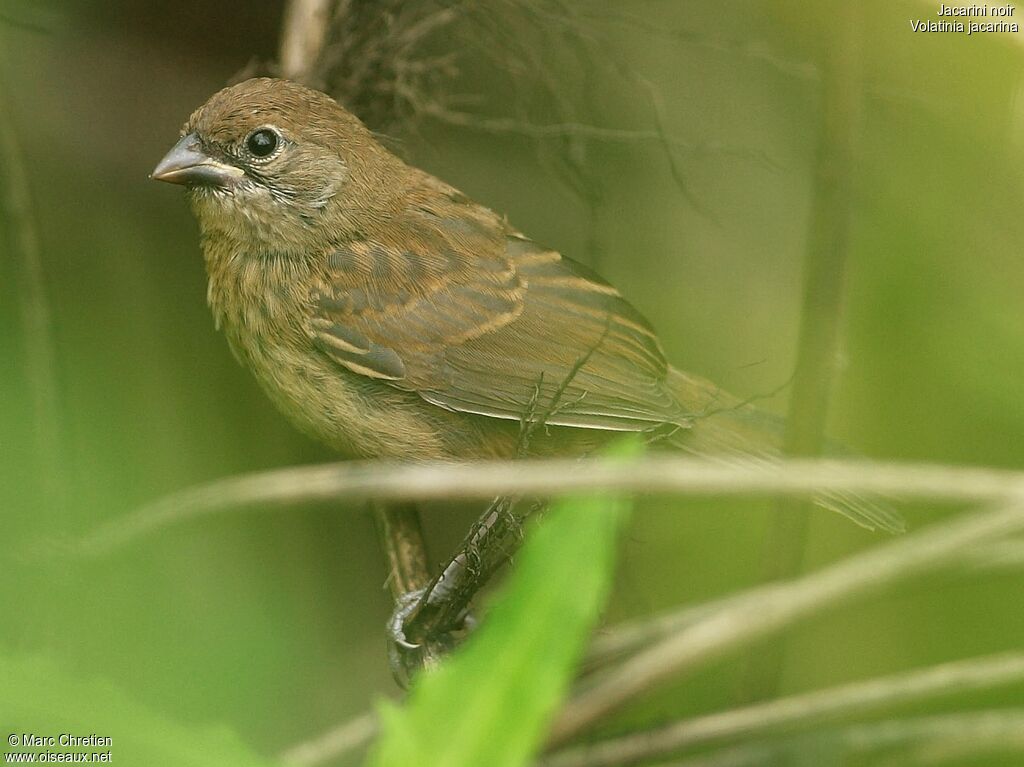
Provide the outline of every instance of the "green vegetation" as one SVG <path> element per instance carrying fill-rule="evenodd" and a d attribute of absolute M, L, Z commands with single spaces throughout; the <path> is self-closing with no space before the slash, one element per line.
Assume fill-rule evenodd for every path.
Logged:
<path fill-rule="evenodd" d="M 245 472 L 335 460 L 287 424 L 231 355 L 208 315 L 196 224 L 177 190 L 147 180 L 191 110 L 251 60 L 275 58 L 281 15 L 259 2 L 52 1 L 37 20 L 31 1 L 0 8 L 0 117 L 17 131 L 39 247 L 39 276 L 20 259 L 6 201 L 0 229 L 0 731 L 110 735 L 115 765 L 261 765 L 390 699 L 374 765 L 421 763 L 451 748 L 448 765 L 519 764 L 544 736 L 590 624 L 612 626 L 689 606 L 696 610 L 760 585 L 773 513 L 765 499 L 664 496 L 640 499 L 618 537 L 618 565 L 610 563 L 617 515 L 586 510 L 611 500 L 569 501 L 528 535 L 530 546 L 482 600 L 488 620 L 462 654 L 401 702 L 387 665 L 382 628 L 392 610 L 372 518 L 361 501 L 259 506 L 182 520 L 97 558 L 78 557 L 74 544 L 168 493 Z M 822 110 L 822 67 L 837 20 L 834 4 L 815 0 L 537 2 L 533 21 L 505 0 L 487 4 L 499 25 L 459 27 L 459 74 L 445 83 L 458 114 L 435 114 L 385 131 L 393 149 L 502 213 L 531 237 L 597 268 L 657 327 L 669 359 L 778 414 L 786 412 L 795 360 Z M 873 0 L 862 4 L 863 100 L 853 176 L 837 367 L 828 412 L 828 435 L 870 458 L 1013 469 L 1024 466 L 1024 110 L 1024 47 L 1020 35 L 913 33 L 908 20 L 933 16 L 938 4 Z M 601 722 L 606 736 L 744 707 L 747 659 L 782 649 L 776 700 L 1020 649 L 1024 630 L 1020 535 L 1006 535 L 856 600 L 837 602 L 727 655 L 707 656 Z M 789 732 L 783 728 L 699 745 L 739 764 L 946 764 L 980 767 L 1019 764 L 1021 681 L 884 706 Z M 813 512 L 799 559 L 814 574 L 871 549 L 901 543 L 964 509 L 919 501 L 900 507 L 910 526 L 905 539 L 872 534 L 825 510 Z M 455 550 L 482 504 L 431 502 L 424 516 L 433 565 Z M 53 394 L 55 443 L 37 414 Z M 328 765 L 365 764 L 362 746 Z M 615 130 L 530 130 L 567 123 Z M 955 743 L 940 735 L 961 726 L 973 735 Z M 49 357 L 54 387 L 35 381 Z M 442 34 L 426 52 L 448 53 Z M 0 157 L 0 186 L 12 169 Z"/>

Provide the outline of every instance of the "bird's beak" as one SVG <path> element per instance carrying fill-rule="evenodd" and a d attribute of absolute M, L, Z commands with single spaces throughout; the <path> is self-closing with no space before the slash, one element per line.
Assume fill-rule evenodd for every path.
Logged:
<path fill-rule="evenodd" d="M 199 185 L 206 186 L 229 187 L 244 175 L 244 171 L 236 167 L 215 160 L 201 151 L 199 139 L 193 132 L 182 137 L 177 143 L 163 158 L 151 174 L 152 179 L 178 184 L 193 186 Z"/>

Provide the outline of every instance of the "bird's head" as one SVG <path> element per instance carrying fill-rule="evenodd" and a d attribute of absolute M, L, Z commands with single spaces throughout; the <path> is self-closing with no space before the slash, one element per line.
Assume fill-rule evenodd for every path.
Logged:
<path fill-rule="evenodd" d="M 151 173 L 153 179 L 188 186 L 194 209 L 204 233 L 224 235 L 264 250 L 307 252 L 322 240 L 344 235 L 345 230 L 360 228 L 362 219 L 380 209 L 390 191 L 389 175 L 395 175 L 401 163 L 381 147 L 361 122 L 326 95 L 286 80 L 257 77 L 221 90 L 194 112 L 182 128 L 180 139 Z"/>

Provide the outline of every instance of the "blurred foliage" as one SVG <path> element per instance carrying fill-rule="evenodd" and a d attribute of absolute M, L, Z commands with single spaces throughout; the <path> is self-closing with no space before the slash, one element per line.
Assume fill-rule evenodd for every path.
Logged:
<path fill-rule="evenodd" d="M 168 491 L 236 472 L 332 458 L 292 430 L 234 361 L 210 321 L 195 223 L 177 191 L 146 179 L 192 109 L 254 58 L 273 59 L 281 13 L 278 3 L 81 1 L 39 4 L 61 20 L 41 30 L 0 19 L 0 58 L 10 103 L 1 105 L 19 128 L 40 231 L 59 370 L 66 465 L 42 469 L 35 460 L 17 291 L 19 263 L 0 253 L 0 650 L 46 657 L 71 677 L 101 678 L 146 709 L 185 727 L 223 723 L 259 752 L 271 754 L 361 711 L 381 692 L 392 692 L 380 630 L 390 608 L 371 520 L 361 508 L 340 505 L 191 522 L 99 563 L 52 557 L 48 542 L 76 536 Z M 465 109 L 546 125 L 574 117 L 595 125 L 651 131 L 651 96 L 623 67 L 652 85 L 665 129 L 681 143 L 674 155 L 686 194 L 658 141 L 584 141 L 490 132 L 427 119 L 390 142 L 401 154 L 501 212 L 530 236 L 600 268 L 659 328 L 671 361 L 751 397 L 777 390 L 791 374 L 819 103 L 818 67 L 833 4 L 816 0 L 728 0 L 722 3 L 580 0 L 583 31 L 606 55 L 594 62 L 548 39 L 546 63 L 563 101 L 542 98 L 520 111 L 492 59 L 466 47 L 455 92 L 482 95 Z M 1022 47 L 1020 37 L 912 34 L 907 20 L 934 12 L 928 3 L 869 1 L 865 39 L 868 84 L 847 289 L 844 365 L 835 392 L 831 433 L 869 456 L 1020 467 L 1024 462 L 1024 333 Z M 1021 644 L 1020 573 L 995 570 L 987 574 L 935 576 L 886 597 L 817 620 L 793 633 L 784 689 L 796 690 Z M 756 582 L 766 515 L 761 504 L 661 499 L 644 504 L 632 521 L 607 618 L 614 620 L 722 594 Z M 618 724 L 729 707 L 735 702 L 735 659 L 651 698 Z M 814 518 L 806 561 L 813 567 L 877 539 L 824 512 Z M 437 561 L 459 540 L 477 509 L 436 505 L 426 518 Z M 39 502 L 44 470 L 64 487 L 68 502 L 54 507 Z M 979 697 L 979 703 L 1021 699 L 1016 689 Z M 907 512 L 920 525 L 936 513 L 924 507 Z M 582 177 L 561 170 L 568 150 Z M 12 710 L 0 690 L 0 726 Z"/>
<path fill-rule="evenodd" d="M 51 660 L 38 657 L 0 657 L 0 683 L 4 694 L 3 725 L 6 730 L 0 750 L 5 754 L 18 753 L 41 754 L 45 753 L 93 755 L 108 752 L 107 762 L 162 767 L 198 767 L 214 764 L 230 767 L 259 767 L 270 764 L 242 744 L 237 735 L 220 726 L 215 728 L 182 725 L 170 722 L 146 709 L 105 680 L 76 678 L 65 673 Z M 91 735 L 99 736 L 94 743 L 88 740 L 84 746 L 54 747 L 12 747 L 7 738 L 11 731 L 21 738 L 29 733 L 45 739 L 64 733 L 87 739 Z"/>

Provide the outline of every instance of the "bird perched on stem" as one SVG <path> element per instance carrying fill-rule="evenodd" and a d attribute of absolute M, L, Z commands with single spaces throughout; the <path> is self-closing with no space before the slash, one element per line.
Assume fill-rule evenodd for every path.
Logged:
<path fill-rule="evenodd" d="M 667 444 L 695 453 L 770 456 L 779 444 L 778 423 L 703 380 L 669 366 L 652 326 L 610 285 L 583 266 L 530 240 L 497 214 L 429 174 L 408 165 L 381 146 L 359 120 L 326 95 L 286 80 L 256 78 L 223 89 L 190 116 L 177 143 L 153 171 L 152 178 L 184 185 L 201 228 L 211 307 L 236 356 L 251 369 L 267 393 L 300 429 L 348 456 L 406 459 L 460 459 L 515 456 L 525 418 L 540 407 L 545 425 L 529 441 L 533 454 L 584 453 L 621 431 L 659 433 Z M 884 510 L 855 498 L 826 498 L 822 502 L 873 528 L 895 526 Z"/>

